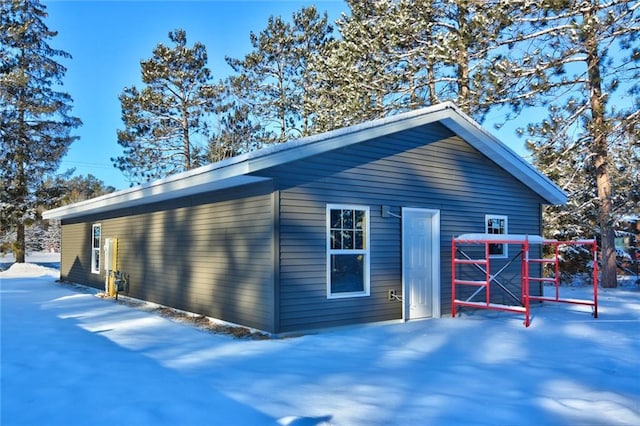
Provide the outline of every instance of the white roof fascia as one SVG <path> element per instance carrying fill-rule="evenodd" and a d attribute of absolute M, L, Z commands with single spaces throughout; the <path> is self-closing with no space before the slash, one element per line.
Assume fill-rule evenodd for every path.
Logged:
<path fill-rule="evenodd" d="M 483 129 L 473 120 L 453 105 L 459 116 L 454 115 L 439 121 L 464 140 L 541 196 L 551 205 L 566 204 L 567 196 L 562 189 L 498 139 Z"/>
<path fill-rule="evenodd" d="M 233 157 L 188 171 L 175 174 L 165 178 L 91 199 L 43 212 L 43 219 L 65 219 L 105 211 L 137 206 L 195 194 L 201 192 L 233 187 L 266 179 L 246 174 L 336 149 L 406 129 L 409 125 L 413 126 L 438 121 L 439 117 L 436 113 L 448 109 L 450 104 L 445 103 L 422 109 L 327 132 L 280 144 L 270 146 Z M 417 116 L 419 123 L 408 121 Z"/>
<path fill-rule="evenodd" d="M 99 212 L 133 207 L 172 199 L 180 197 L 199 194 L 204 192 L 213 191 L 270 180 L 269 178 L 242 175 L 213 180 L 207 180 L 205 175 L 191 176 L 187 179 L 168 181 L 158 181 L 145 185 L 115 192 L 98 197 L 43 212 L 43 219 L 66 219 Z"/>
<path fill-rule="evenodd" d="M 271 153 L 255 151 L 256 157 L 247 168 L 251 173 L 263 169 L 361 142 L 438 121 L 534 191 L 551 204 L 566 204 L 567 195 L 554 183 L 521 157 L 492 135 L 484 130 L 453 103 L 447 102 L 434 106 L 369 122 L 275 146 Z"/>
<path fill-rule="evenodd" d="M 236 166 L 242 163 L 247 163 L 243 173 L 251 173 L 333 150 L 362 142 L 368 140 L 438 121 L 450 116 L 450 108 L 458 109 L 451 103 L 448 102 L 417 110 L 367 122 L 279 144 L 273 145 L 219 162 L 205 167 L 216 168 Z"/>
<path fill-rule="evenodd" d="M 280 144 L 270 146 L 142 185 L 44 212 L 43 219 L 69 218 L 107 210 L 112 210 L 146 204 L 266 180 L 257 176 L 248 176 L 248 174 L 329 151 L 434 122 L 440 122 L 552 204 L 566 204 L 566 195 L 553 183 L 497 139 L 485 131 L 450 101 L 437 105 L 327 132 Z"/>

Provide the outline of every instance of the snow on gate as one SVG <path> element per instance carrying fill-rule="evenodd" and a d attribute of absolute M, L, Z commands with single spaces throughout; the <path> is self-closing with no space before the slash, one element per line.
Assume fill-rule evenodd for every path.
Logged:
<path fill-rule="evenodd" d="M 461 307 L 492 310 L 524 314 L 526 327 L 530 326 L 530 301 L 540 301 L 577 304 L 591 306 L 594 318 L 598 316 L 597 292 L 598 288 L 597 246 L 596 240 L 562 241 L 547 239 L 537 235 L 479 234 L 464 234 L 452 239 L 452 314 L 454 318 Z M 560 294 L 560 246 L 577 245 L 588 247 L 592 255 L 593 285 L 593 299 L 574 299 L 562 298 Z M 500 275 L 519 260 L 520 266 L 520 295 L 514 294 L 500 279 Z M 493 272 L 497 258 L 492 255 L 492 249 L 499 245 L 518 246 L 519 250 L 513 257 L 504 259 L 506 263 Z M 555 289 L 554 297 L 531 295 L 530 288 L 532 282 L 553 285 Z M 492 303 L 492 284 L 509 297 L 515 304 Z M 544 267 L 537 268 L 540 274 L 533 276 L 532 265 L 550 265 L 553 269 L 553 277 L 544 277 Z M 461 288 L 475 288 L 471 295 L 463 299 Z M 532 257 L 531 245 L 539 247 L 539 257 Z M 552 257 L 542 257 L 545 248 L 551 248 Z M 483 292 L 485 297 L 479 300 Z M 470 274 L 474 279 L 467 279 Z"/>

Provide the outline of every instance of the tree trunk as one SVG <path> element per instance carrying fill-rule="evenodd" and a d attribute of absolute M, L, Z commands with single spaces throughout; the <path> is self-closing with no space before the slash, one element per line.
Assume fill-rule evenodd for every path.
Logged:
<path fill-rule="evenodd" d="M 183 104 L 182 111 L 182 120 L 183 146 L 183 154 L 185 158 L 184 163 L 184 167 L 185 171 L 192 170 L 191 153 L 190 146 L 189 123 L 188 124 L 189 117 L 186 105 Z"/>
<path fill-rule="evenodd" d="M 285 142 L 287 139 L 287 128 L 286 117 L 287 119 L 286 105 L 288 101 L 287 98 L 287 92 L 285 88 L 284 66 L 278 61 L 278 95 L 279 99 L 278 104 L 278 112 L 280 124 L 280 134 L 278 142 Z"/>
<path fill-rule="evenodd" d="M 596 133 L 595 144 L 596 155 L 595 159 L 596 181 L 599 202 L 599 210 L 598 215 L 600 230 L 601 265 L 602 277 L 600 282 L 602 287 L 611 288 L 617 287 L 617 271 L 615 245 L 615 232 L 613 225 L 610 178 L 609 175 L 609 166 L 605 133 L 599 134 Z"/>
<path fill-rule="evenodd" d="M 14 253 L 16 263 L 25 263 L 25 254 L 26 250 L 25 237 L 25 227 L 24 223 L 18 223 L 16 231 L 16 240 L 13 251 Z"/>
<path fill-rule="evenodd" d="M 25 219 L 27 211 L 26 207 L 28 194 L 27 176 L 25 172 L 25 158 L 27 157 L 25 153 L 25 148 L 21 146 L 17 149 L 16 156 L 17 169 L 15 178 L 16 192 L 16 201 L 19 207 L 18 223 L 16 225 L 16 240 L 13 246 L 13 250 L 16 263 L 25 263 L 25 253 L 26 249 L 25 232 Z M 19 129 L 20 141 L 27 141 L 26 132 L 24 129 L 25 125 L 21 124 Z M 20 124 L 25 122 L 25 114 L 23 109 L 21 112 Z"/>
<path fill-rule="evenodd" d="M 590 89 L 590 99 L 592 120 L 589 126 L 593 142 L 595 174 L 599 203 L 598 217 L 600 226 L 602 275 L 601 282 L 602 287 L 612 288 L 617 286 L 617 272 L 615 246 L 615 232 L 613 228 L 613 209 L 611 198 L 612 192 L 609 169 L 609 159 L 607 143 L 607 129 L 605 117 L 605 108 L 601 85 L 600 62 L 598 51 L 598 44 L 594 22 L 598 4 L 596 0 L 591 8 L 587 8 L 583 13 L 583 24 L 590 28 L 585 35 L 585 46 L 587 55 L 588 77 Z"/>
<path fill-rule="evenodd" d="M 470 105 L 469 101 L 470 93 L 470 82 L 469 61 L 467 49 L 467 40 L 465 40 L 469 31 L 468 22 L 469 11 L 466 4 L 462 1 L 458 6 L 458 44 L 456 58 L 457 56 L 457 64 L 458 104 L 465 113 L 470 113 Z"/>

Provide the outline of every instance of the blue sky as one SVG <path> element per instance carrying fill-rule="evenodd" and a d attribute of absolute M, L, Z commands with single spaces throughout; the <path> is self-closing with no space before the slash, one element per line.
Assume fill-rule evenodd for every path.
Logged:
<path fill-rule="evenodd" d="M 216 79 L 222 79 L 232 72 L 224 60 L 225 56 L 241 58 L 251 51 L 249 36 L 251 31 L 258 33 L 264 29 L 270 16 L 281 16 L 289 21 L 294 12 L 314 3 L 319 10 L 328 12 L 331 22 L 349 9 L 343 0 L 285 1 L 78 1 L 43 0 L 49 15 L 45 22 L 50 30 L 58 31 L 58 36 L 50 40 L 50 46 L 71 53 L 72 60 L 60 60 L 67 68 L 63 89 L 73 97 L 73 114 L 83 121 L 84 125 L 73 133 L 81 138 L 73 144 L 61 163 L 60 172 L 75 167 L 75 175 L 91 175 L 120 190 L 130 185 L 120 171 L 113 166 L 110 158 L 123 154 L 117 142 L 116 130 L 124 128 L 121 118 L 121 108 L 118 97 L 126 86 L 142 87 L 140 80 L 140 61 L 149 58 L 158 43 L 170 44 L 168 32 L 181 27 L 186 31 L 188 46 L 199 40 L 206 46 L 209 60 L 208 65 Z M 497 132 L 491 125 L 492 117 L 488 117 L 485 127 L 522 155 L 524 141 L 514 136 L 514 126 L 508 126 Z"/>

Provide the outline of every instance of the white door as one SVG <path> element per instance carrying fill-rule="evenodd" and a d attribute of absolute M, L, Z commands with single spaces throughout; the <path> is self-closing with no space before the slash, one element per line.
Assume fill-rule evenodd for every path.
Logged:
<path fill-rule="evenodd" d="M 402 264 L 403 274 L 403 320 L 440 316 L 440 219 L 438 210 L 433 210 L 410 208 L 402 208 L 402 240 L 403 260 Z"/>

